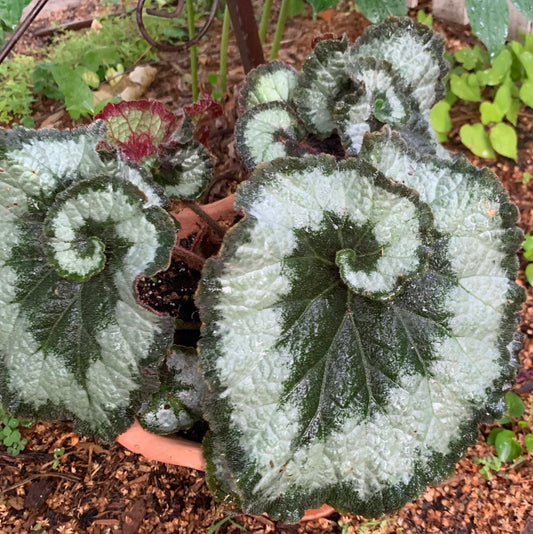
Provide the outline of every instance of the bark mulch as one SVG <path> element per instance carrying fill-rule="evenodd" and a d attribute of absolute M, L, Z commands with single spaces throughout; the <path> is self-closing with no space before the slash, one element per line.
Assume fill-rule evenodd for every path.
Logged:
<path fill-rule="evenodd" d="M 506 464 L 489 479 L 482 476 L 475 459 L 493 456 L 496 452 L 485 443 L 491 426 L 480 425 L 478 440 L 456 466 L 456 473 L 439 486 L 428 488 L 425 494 L 393 515 L 373 521 L 357 516 L 334 513 L 330 517 L 297 525 L 287 525 L 262 517 L 249 516 L 227 504 L 215 503 L 209 495 L 203 472 L 149 461 L 116 445 L 111 446 L 75 435 L 69 422 L 38 422 L 23 432 L 28 441 L 27 449 L 14 458 L 0 448 L 0 534 L 17 534 L 29 532 L 105 534 L 165 533 L 196 534 L 206 533 L 219 522 L 218 533 L 256 532 L 361 534 L 375 532 L 386 534 L 428 533 L 435 534 L 533 534 L 533 458 L 530 453 L 516 468 Z M 209 201 L 228 195 L 246 175 L 234 152 L 232 137 L 235 97 L 244 76 L 235 44 L 230 42 L 228 84 L 230 91 L 223 99 L 225 114 L 213 127 L 212 144 L 217 158 L 216 177 L 210 188 Z M 530 109 L 519 117 L 519 165 L 502 157 L 495 161 L 483 160 L 466 153 L 475 164 L 492 168 L 502 180 L 521 213 L 521 228 L 533 233 L 533 179 L 526 186 L 522 182 L 523 171 L 533 173 L 533 117 Z M 335 10 L 314 22 L 309 16 L 289 19 L 280 53 L 281 59 L 298 68 L 309 51 L 313 37 L 320 32 L 347 33 L 351 40 L 359 36 L 368 22 L 355 11 Z M 190 90 L 187 83 L 188 55 L 163 54 L 157 66 L 159 75 L 146 97 L 161 100 L 173 111 L 190 102 Z M 527 302 L 522 313 L 521 331 L 524 335 L 524 347 L 520 354 L 522 383 L 516 387 L 527 407 L 525 416 L 531 424 L 531 390 L 533 370 L 533 294 L 525 279 L 523 258 L 518 281 L 528 290 Z M 220 21 L 216 23 L 200 47 L 201 88 L 208 93 L 207 73 L 217 70 Z M 40 17 L 31 28 L 93 16 L 107 6 L 91 0 L 80 6 Z M 36 104 L 34 119 L 37 127 L 52 116 L 55 127 L 70 127 L 74 125 L 59 103 L 43 100 Z M 476 41 L 464 28 L 436 21 L 436 29 L 446 35 L 451 51 Z M 455 110 L 454 127 L 448 149 L 465 151 L 458 138 L 459 126 L 467 120 L 475 120 L 476 106 Z M 169 280 L 162 277 L 159 294 L 169 307 L 176 306 Z M 30 35 L 19 46 L 19 51 L 44 43 Z M 190 274 L 178 263 L 172 265 L 176 275 L 190 281 Z M 53 450 L 62 447 L 66 450 L 55 466 Z"/>

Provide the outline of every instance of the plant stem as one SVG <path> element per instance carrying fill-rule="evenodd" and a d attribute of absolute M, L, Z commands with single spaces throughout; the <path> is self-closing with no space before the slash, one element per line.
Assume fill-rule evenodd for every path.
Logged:
<path fill-rule="evenodd" d="M 226 232 L 225 228 L 223 227 L 203 210 L 200 205 L 193 201 L 182 201 L 184 205 L 191 209 L 194 213 L 198 215 L 211 229 L 220 236 L 223 237 Z"/>
<path fill-rule="evenodd" d="M 205 259 L 197 254 L 178 245 L 176 245 L 172 251 L 172 258 L 175 260 L 179 260 L 183 261 L 191 268 L 201 272 L 203 267 L 205 263 Z"/>
<path fill-rule="evenodd" d="M 270 60 L 273 60 L 277 58 L 279 49 L 285 26 L 286 20 L 288 15 L 290 0 L 283 0 L 281 6 L 277 24 L 273 43 L 271 51 Z"/>
<path fill-rule="evenodd" d="M 273 2 L 273 0 L 266 0 L 264 4 L 259 29 L 259 36 L 261 44 L 264 44 L 267 29 Z"/>
<path fill-rule="evenodd" d="M 223 25 L 222 28 L 220 50 L 220 70 L 219 75 L 220 85 L 220 89 L 224 94 L 227 89 L 227 55 L 229 35 L 230 25 L 230 15 L 228 6 L 226 3 L 224 11 Z"/>
<path fill-rule="evenodd" d="M 192 99 L 197 102 L 199 93 L 198 88 L 198 67 L 197 46 L 193 44 L 190 48 L 191 75 L 192 81 Z M 187 12 L 187 19 L 189 39 L 194 39 L 195 34 L 194 14 L 195 16 L 193 0 L 186 0 Z"/>

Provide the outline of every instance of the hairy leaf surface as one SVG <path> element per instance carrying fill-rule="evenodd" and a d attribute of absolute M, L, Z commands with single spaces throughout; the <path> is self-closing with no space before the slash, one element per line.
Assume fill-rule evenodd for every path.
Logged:
<path fill-rule="evenodd" d="M 413 96 L 418 102 L 421 112 L 429 114 L 431 107 L 445 96 L 445 88 L 442 81 L 448 69 L 447 62 L 443 59 L 444 45 L 444 40 L 442 36 L 423 24 L 415 22 L 408 18 L 400 18 L 390 17 L 385 23 L 375 26 L 369 27 L 353 46 L 351 52 L 351 61 L 357 63 L 358 58 L 369 56 L 387 61 L 391 63 L 400 76 L 405 86 L 409 87 Z"/>
<path fill-rule="evenodd" d="M 276 158 L 290 155 L 292 144 L 296 150 L 298 142 L 303 136 L 302 130 L 298 119 L 287 105 L 281 102 L 269 102 L 256 106 L 245 113 L 236 124 L 235 137 L 237 152 L 248 168 L 252 169 L 261 162 L 270 161 Z"/>
<path fill-rule="evenodd" d="M 348 154 L 357 154 L 361 147 L 364 133 L 378 129 L 384 124 L 388 124 L 400 130 L 408 123 L 412 112 L 418 112 L 418 104 L 409 94 L 400 77 L 389 62 L 375 59 L 370 57 L 364 57 L 356 64 L 347 66 L 347 71 L 358 88 L 336 104 L 333 116 Z"/>
<path fill-rule="evenodd" d="M 168 265 L 170 252 L 175 242 L 175 226 L 162 206 L 164 200 L 142 172 L 128 163 L 101 161 L 95 149 L 105 133 L 104 123 L 100 122 L 94 126 L 65 132 L 49 131 L 33 132 L 23 129 L 0 131 L 0 175 L 2 202 L 0 225 L 2 244 L 0 251 L 0 396 L 10 411 L 47 419 L 73 416 L 79 431 L 111 440 L 127 428 L 140 404 L 143 388 L 150 385 L 151 368 L 164 356 L 172 338 L 173 325 L 170 319 L 157 316 L 138 304 L 134 287 L 138 274 L 154 274 Z"/>
<path fill-rule="evenodd" d="M 207 390 L 207 385 L 199 368 L 199 359 L 196 349 L 178 346 L 173 348 L 172 353 L 166 358 L 165 369 L 162 374 L 161 385 L 158 391 L 153 395 L 151 400 L 143 407 L 138 415 L 141 425 L 151 432 L 159 434 L 169 434 L 190 426 L 202 418 L 202 412 L 201 405 Z"/>
<path fill-rule="evenodd" d="M 203 144 L 193 140 L 178 147 L 171 146 L 161 152 L 159 160 L 152 170 L 153 179 L 163 186 L 165 193 L 169 198 L 179 200 L 195 200 L 204 192 L 213 176 L 213 162 L 209 153 Z"/>
<path fill-rule="evenodd" d="M 346 65 L 349 55 L 349 42 L 345 36 L 342 40 L 330 40 L 320 41 L 305 61 L 294 94 L 294 99 L 299 115 L 309 130 L 321 137 L 328 137 L 335 127 L 332 115 L 336 101 L 354 87 L 346 72 Z"/>
<path fill-rule="evenodd" d="M 518 322 L 515 315 L 525 295 L 514 281 L 517 271 L 516 251 L 521 244 L 522 234 L 515 226 L 517 212 L 492 172 L 475 170 L 466 160 L 452 162 L 428 156 L 415 156 L 398 135 L 369 135 L 363 145 L 362 156 L 395 181 L 390 181 L 364 161 L 338 161 L 326 156 L 281 159 L 260 167 L 236 195 L 236 207 L 243 209 L 247 217 L 226 236 L 220 257 L 207 262 L 198 296 L 204 327 L 200 348 L 202 364 L 210 389 L 206 410 L 212 433 L 207 443 L 208 477 L 214 488 L 233 494 L 249 513 L 266 513 L 286 521 L 297 521 L 306 509 L 327 503 L 339 509 L 374 517 L 394 510 L 449 474 L 458 458 L 477 435 L 476 422 L 497 412 L 504 386 L 513 374 L 511 362 L 520 346 L 513 336 Z"/>
<path fill-rule="evenodd" d="M 292 94 L 296 85 L 298 77 L 297 71 L 291 67 L 278 60 L 262 65 L 254 69 L 248 73 L 245 83 L 241 91 L 239 101 L 241 108 L 245 111 L 251 109 L 259 104 L 276 101 L 290 103 L 292 99 Z"/>

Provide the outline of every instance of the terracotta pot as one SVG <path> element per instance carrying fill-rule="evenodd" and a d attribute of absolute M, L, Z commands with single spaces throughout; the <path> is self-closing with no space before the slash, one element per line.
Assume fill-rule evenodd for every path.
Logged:
<path fill-rule="evenodd" d="M 153 434 L 143 429 L 137 420 L 131 428 L 117 438 L 117 442 L 132 452 L 143 455 L 148 459 L 204 471 L 205 469 L 205 461 L 202 454 L 201 445 L 198 443 L 179 438 L 164 436 Z M 328 505 L 324 505 L 317 509 L 308 509 L 301 521 L 309 521 L 330 515 L 335 510 Z"/>
<path fill-rule="evenodd" d="M 117 442 L 134 453 L 141 454 L 148 459 L 195 469 L 205 471 L 205 463 L 200 444 L 180 438 L 156 435 L 144 430 L 136 420 L 132 427 L 117 438 Z M 230 227 L 237 213 L 233 207 L 234 199 L 232 195 L 216 202 L 202 206 L 203 211 L 210 217 L 225 227 Z M 186 207 L 180 210 L 171 210 L 170 213 L 179 221 L 181 226 L 178 235 L 178 239 L 183 239 L 200 231 L 205 224 L 192 209 Z M 330 515 L 335 510 L 326 504 L 320 508 L 307 510 L 301 521 L 308 521 Z"/>

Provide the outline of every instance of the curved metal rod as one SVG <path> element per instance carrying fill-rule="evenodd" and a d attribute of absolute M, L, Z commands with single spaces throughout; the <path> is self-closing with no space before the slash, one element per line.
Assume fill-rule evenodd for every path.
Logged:
<path fill-rule="evenodd" d="M 44 7 L 48 0 L 38 0 L 24 20 L 17 28 L 9 40 L 5 45 L 0 51 L 0 63 L 2 63 L 7 56 L 11 51 L 22 36 L 39 13 Z"/>
<path fill-rule="evenodd" d="M 193 38 L 180 45 L 172 45 L 155 41 L 148 33 L 144 25 L 143 18 L 143 9 L 147 0 L 138 0 L 136 11 L 136 18 L 139 29 L 146 41 L 159 50 L 171 52 L 185 50 L 197 43 L 205 34 L 209 28 L 214 18 L 220 0 L 213 0 L 213 4 L 207 20 L 197 35 Z M 147 9 L 147 13 L 151 15 L 167 18 L 177 18 L 182 12 L 184 5 L 184 0 L 179 0 L 176 9 L 172 12 L 164 12 L 156 10 Z"/>

